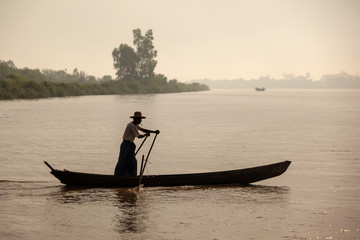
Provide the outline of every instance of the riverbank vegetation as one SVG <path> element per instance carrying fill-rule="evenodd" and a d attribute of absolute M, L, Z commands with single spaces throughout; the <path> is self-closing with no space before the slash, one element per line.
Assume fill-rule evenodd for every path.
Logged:
<path fill-rule="evenodd" d="M 136 80 L 130 81 L 112 80 L 110 76 L 105 76 L 101 79 L 97 79 L 93 76 L 70 74 L 65 71 L 55 71 L 51 70 L 41 71 L 38 69 L 30 69 L 26 68 L 20 69 L 1 61 L 0 66 L 0 100 L 11 99 L 30 99 L 54 97 L 79 96 L 86 95 L 104 95 L 127 94 L 173 93 L 195 91 L 202 91 L 210 89 L 206 85 L 195 83 L 187 84 L 179 82 L 176 80 L 168 80 L 164 75 L 158 74 L 148 78 L 144 81 Z"/>
<path fill-rule="evenodd" d="M 59 70 L 59 71 L 47 69 L 42 70 L 25 68 L 17 68 L 11 60 L 6 62 L 0 60 L 0 100 L 9 99 L 29 99 L 72 96 L 91 95 L 139 94 L 168 93 L 172 93 L 209 90 L 208 86 L 204 84 L 194 83 L 185 83 L 179 82 L 175 79 L 169 80 L 162 74 L 158 74 L 154 72 L 157 62 L 155 59 L 157 53 L 152 43 L 153 37 L 151 29 L 143 36 L 139 28 L 133 31 L 135 49 L 126 44 L 122 44 L 113 50 L 112 55 L 117 78 L 113 79 L 110 75 L 106 75 L 101 78 L 97 78 L 75 68 L 72 73 L 68 73 L 67 70 Z"/>

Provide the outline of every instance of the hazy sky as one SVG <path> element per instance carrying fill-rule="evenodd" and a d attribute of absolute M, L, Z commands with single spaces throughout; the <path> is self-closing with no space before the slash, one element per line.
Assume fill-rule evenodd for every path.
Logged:
<path fill-rule="evenodd" d="M 268 75 L 279 78 L 283 73 L 293 73 L 297 75 L 304 75 L 308 72 L 316 81 L 324 74 L 334 74 L 344 71 L 350 74 L 360 75 L 360 0 L 135 0 L 0 0 L 0 60 L 13 60 L 16 66 L 43 69 L 48 68 L 56 70 L 65 69 L 70 73 L 76 68 L 96 77 L 107 75 L 115 76 L 115 71 L 113 67 L 112 50 L 123 42 L 133 47 L 132 30 L 138 28 L 144 33 L 149 29 L 153 30 L 155 48 L 158 52 L 158 62 L 155 72 L 164 74 L 170 79 L 175 78 L 180 81 L 204 78 L 215 79 L 255 78 Z"/>

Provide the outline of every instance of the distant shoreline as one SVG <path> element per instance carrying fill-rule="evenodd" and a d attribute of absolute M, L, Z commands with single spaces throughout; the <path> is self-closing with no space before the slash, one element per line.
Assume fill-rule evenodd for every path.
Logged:
<path fill-rule="evenodd" d="M 309 75 L 301 76 L 297 76 L 293 74 L 289 74 L 285 75 L 280 79 L 271 78 L 270 76 L 262 77 L 255 79 L 247 80 L 240 78 L 239 79 L 227 80 L 225 79 L 221 80 L 201 79 L 190 81 L 188 82 L 195 82 L 208 85 L 212 89 L 249 89 L 257 87 L 264 87 L 268 89 L 360 89 L 360 77 L 356 75 L 351 75 L 344 72 L 337 74 L 329 75 L 331 74 L 324 75 L 318 80 L 314 81 Z"/>

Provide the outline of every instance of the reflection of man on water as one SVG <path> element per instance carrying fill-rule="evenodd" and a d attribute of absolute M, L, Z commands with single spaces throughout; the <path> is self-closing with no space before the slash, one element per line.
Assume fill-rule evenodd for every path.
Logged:
<path fill-rule="evenodd" d="M 159 134 L 159 130 L 154 131 L 142 128 L 139 125 L 144 117 L 141 112 L 137 111 L 130 117 L 134 120 L 127 125 L 123 135 L 123 141 L 120 147 L 120 152 L 117 165 L 116 166 L 114 174 L 116 176 L 137 176 L 137 161 L 135 157 L 135 150 L 136 146 L 134 143 L 135 138 L 143 138 L 150 135 L 150 133 L 154 133 Z M 139 134 L 138 130 L 144 132 L 144 134 Z"/>
<path fill-rule="evenodd" d="M 115 202 L 117 207 L 119 208 L 119 211 L 115 211 L 116 226 L 118 231 L 121 235 L 121 239 L 127 239 L 125 233 L 139 233 L 145 231 L 146 225 L 143 221 L 145 216 L 148 214 L 148 207 L 146 203 L 144 203 L 142 198 L 138 199 L 138 194 L 135 192 L 128 189 L 117 189 L 115 190 L 118 201 Z"/>

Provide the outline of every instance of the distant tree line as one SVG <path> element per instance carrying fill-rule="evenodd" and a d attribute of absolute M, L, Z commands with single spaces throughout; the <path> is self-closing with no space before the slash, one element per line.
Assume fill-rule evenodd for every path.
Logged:
<path fill-rule="evenodd" d="M 113 80 L 110 75 L 106 75 L 99 79 L 75 68 L 71 74 L 64 70 L 55 71 L 48 69 L 40 71 L 39 69 L 17 68 L 12 61 L 0 61 L 0 100 L 7 99 L 28 99 L 54 97 L 76 96 L 87 95 L 131 94 L 170 93 L 196 91 L 205 91 L 210 89 L 205 84 L 193 83 L 180 83 L 176 79 L 168 80 L 166 76 L 154 72 L 157 62 L 154 58 L 158 55 L 152 43 L 153 37 L 152 30 L 150 30 L 143 36 L 140 29 L 133 30 L 135 50 L 126 44 L 122 44 L 112 52 L 117 78 Z"/>
<path fill-rule="evenodd" d="M 356 75 L 351 75 L 344 72 L 337 74 L 330 74 L 324 75 L 318 80 L 313 80 L 309 74 L 297 76 L 293 74 L 283 74 L 281 79 L 276 79 L 269 76 L 261 77 L 257 79 L 253 79 L 247 80 L 241 78 L 237 79 L 229 80 L 212 80 L 206 79 L 196 80 L 196 82 L 208 85 L 211 88 L 252 88 L 257 87 L 293 89 L 291 88 L 300 89 L 345 89 L 360 88 L 360 77 Z"/>
<path fill-rule="evenodd" d="M 30 99 L 54 97 L 76 96 L 87 95 L 103 95 L 126 94 L 172 93 L 194 91 L 200 91 L 209 90 L 208 86 L 197 83 L 182 83 L 175 80 L 169 80 L 163 75 L 159 74 L 155 74 L 145 82 L 137 80 L 130 81 L 114 80 L 109 76 L 105 76 L 101 79 L 97 79 L 92 76 L 88 76 L 84 73 L 78 73 L 74 70 L 73 74 L 70 74 L 65 71 L 44 70 L 24 68 L 23 69 L 17 68 L 11 61 L 5 62 L 0 60 L 0 100 L 11 99 Z"/>

